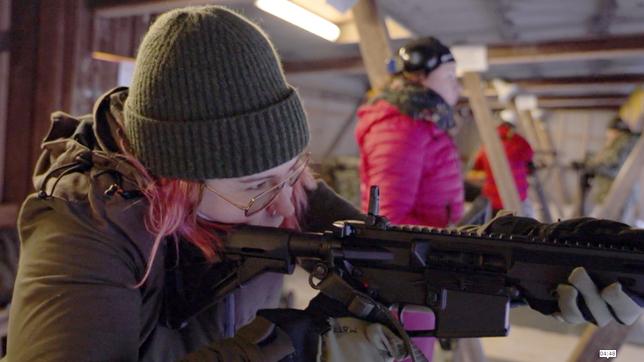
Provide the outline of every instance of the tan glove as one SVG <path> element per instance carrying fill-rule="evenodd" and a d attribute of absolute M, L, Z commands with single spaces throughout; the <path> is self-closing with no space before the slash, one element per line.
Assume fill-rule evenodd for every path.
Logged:
<path fill-rule="evenodd" d="M 234 337 L 215 342 L 188 355 L 181 359 L 182 362 L 277 362 L 293 355 L 296 351 L 288 334 L 283 330 L 268 319 L 261 317 L 256 317 L 252 322 L 238 330 Z"/>
<path fill-rule="evenodd" d="M 341 361 L 368 362 L 389 362 L 406 357 L 406 350 L 403 340 L 386 327 L 380 324 L 366 321 L 351 317 L 343 317 L 339 318 L 329 318 L 331 329 L 321 337 L 319 352 L 317 362 Z"/>
<path fill-rule="evenodd" d="M 585 322 L 586 320 L 578 305 L 578 296 L 581 295 L 593 318 L 598 326 L 602 327 L 614 320 L 621 324 L 631 325 L 638 320 L 642 312 L 642 308 L 623 291 L 620 283 L 613 283 L 600 291 L 582 266 L 574 269 L 568 278 L 569 284 L 561 284 L 557 287 L 558 301 L 560 312 L 552 315 L 556 318 L 571 323 L 576 324 Z"/>

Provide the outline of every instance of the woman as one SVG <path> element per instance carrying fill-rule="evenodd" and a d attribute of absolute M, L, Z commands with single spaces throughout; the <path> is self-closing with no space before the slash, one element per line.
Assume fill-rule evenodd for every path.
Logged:
<path fill-rule="evenodd" d="M 412 41 L 401 47 L 391 64 L 392 77 L 386 87 L 356 112 L 359 120 L 356 130 L 356 136 L 360 151 L 360 168 L 362 209 L 367 210 L 370 185 L 379 185 L 382 195 L 380 212 L 395 224 L 412 224 L 444 227 L 457 224 L 463 214 L 464 198 L 464 184 L 458 150 L 449 132 L 455 127 L 452 110 L 458 99 L 461 89 L 456 76 L 456 63 L 449 49 L 434 37 L 424 37 Z M 416 342 L 430 360 L 434 343 L 434 338 L 417 338 Z M 427 316 L 429 324 L 433 322 L 433 316 Z"/>
<path fill-rule="evenodd" d="M 318 186 L 307 169 L 308 125 L 296 91 L 287 84 L 273 46 L 259 28 L 237 14 L 220 7 L 201 7 L 171 11 L 157 19 L 140 46 L 132 88 L 112 90 L 97 101 L 93 115 L 77 120 L 63 113 L 56 113 L 34 176 L 39 193 L 26 199 L 20 217 L 22 259 L 12 309 L 8 354 L 9 361 L 57 360 L 176 360 L 217 340 L 233 336 L 234 331 L 254 318 L 257 309 L 277 307 L 283 276 L 272 274 L 263 275 L 176 331 L 164 326 L 172 297 L 166 271 L 176 264 L 193 277 L 218 260 L 219 238 L 211 230 L 238 223 L 268 226 L 298 227 L 299 221 L 308 222 L 307 229 L 329 224 L 334 218 L 354 218 L 360 215 L 337 198 L 306 213 L 306 202 L 329 198 L 332 192 L 324 186 Z M 188 296 L 195 285 L 182 285 Z"/>
<path fill-rule="evenodd" d="M 266 273 L 239 288 L 220 301 L 208 300 L 213 278 L 225 274 L 229 266 L 219 253 L 222 232 L 237 223 L 319 230 L 337 219 L 363 218 L 361 214 L 321 183 L 316 183 L 307 169 L 308 125 L 297 94 L 285 81 L 278 59 L 264 32 L 244 18 L 222 7 L 210 6 L 174 10 L 159 17 L 141 43 L 132 87 L 115 89 L 97 100 L 93 115 L 80 119 L 56 112 L 35 173 L 38 193 L 27 198 L 20 214 L 21 259 L 10 316 L 7 361 L 178 361 L 277 361 L 283 358 L 298 362 L 316 359 L 319 335 L 329 330 L 327 318 L 291 310 L 268 310 L 253 320 L 258 309 L 277 307 L 282 276 Z M 397 340 L 388 330 L 366 324 L 357 349 L 366 360 L 391 360 L 387 343 Z"/>
<path fill-rule="evenodd" d="M 356 136 L 360 151 L 360 164 L 362 208 L 366 210 L 370 185 L 379 185 L 383 196 L 381 200 L 381 212 L 394 223 L 427 225 L 441 227 L 457 224 L 463 213 L 464 187 L 458 150 L 449 132 L 455 127 L 452 110 L 458 99 L 461 88 L 456 77 L 456 65 L 450 50 L 433 36 L 412 40 L 398 51 L 392 71 L 393 75 L 388 85 L 367 103 L 358 109 L 359 122 L 356 129 Z"/>

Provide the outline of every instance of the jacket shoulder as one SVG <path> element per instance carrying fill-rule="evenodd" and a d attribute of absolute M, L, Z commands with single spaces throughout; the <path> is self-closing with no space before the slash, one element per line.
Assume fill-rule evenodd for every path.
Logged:
<path fill-rule="evenodd" d="M 121 202 L 106 206 L 92 198 L 82 201 L 75 200 L 71 201 L 64 198 L 55 196 L 44 199 L 35 194 L 28 197 L 21 208 L 18 219 L 18 227 L 22 250 L 51 250 L 53 253 L 36 254 L 38 260 L 44 255 L 52 258 L 63 264 L 68 263 L 80 264 L 74 260 L 92 261 L 87 265 L 87 272 L 99 271 L 104 262 L 111 265 L 102 271 L 107 272 L 121 270 L 127 274 L 122 276 L 128 283 L 142 277 L 152 247 L 153 237 L 143 226 L 143 210 L 135 204 L 128 207 Z"/>

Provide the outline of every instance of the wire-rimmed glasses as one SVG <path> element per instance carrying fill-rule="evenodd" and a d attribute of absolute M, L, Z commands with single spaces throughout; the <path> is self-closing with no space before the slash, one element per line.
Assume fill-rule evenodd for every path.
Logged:
<path fill-rule="evenodd" d="M 288 176 L 281 181 L 270 188 L 251 198 L 246 205 L 240 204 L 225 196 L 210 186 L 204 183 L 204 188 L 218 196 L 232 205 L 244 211 L 245 216 L 248 217 L 262 210 L 270 205 L 277 197 L 285 185 L 293 186 L 297 182 L 308 165 L 310 160 L 310 153 L 306 152 L 299 157 L 291 169 Z"/>

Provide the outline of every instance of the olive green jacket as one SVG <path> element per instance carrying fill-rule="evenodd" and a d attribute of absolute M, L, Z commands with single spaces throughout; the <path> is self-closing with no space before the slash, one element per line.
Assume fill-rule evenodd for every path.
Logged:
<path fill-rule="evenodd" d="M 183 309 L 176 290 L 189 294 L 207 282 L 198 278 L 217 265 L 209 265 L 190 254 L 190 246 L 180 242 L 178 257 L 173 242 L 163 242 L 153 259 L 151 273 L 141 288 L 131 287 L 142 279 L 151 253 L 154 238 L 143 225 L 148 201 L 137 191 L 136 170 L 119 155 L 119 140 L 122 133 L 118 121 L 127 92 L 126 88 L 118 88 L 102 96 L 95 105 L 93 114 L 79 119 L 59 112 L 52 115 L 52 126 L 42 145 L 43 151 L 33 176 L 37 192 L 25 200 L 19 218 L 21 255 L 10 315 L 6 361 L 172 361 L 180 359 L 207 361 L 240 361 L 245 359 L 232 345 L 216 342 L 232 335 L 240 327 L 253 319 L 258 309 L 277 307 L 283 276 L 267 273 L 257 278 L 206 310 L 193 316 L 180 328 L 169 328 L 166 322 L 174 311 Z M 321 182 L 317 189 L 309 194 L 309 210 L 304 221 L 305 230 L 319 230 L 337 219 L 362 218 L 361 214 Z M 193 279 L 177 281 L 177 275 Z"/>

